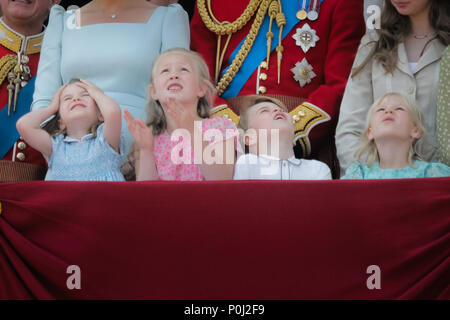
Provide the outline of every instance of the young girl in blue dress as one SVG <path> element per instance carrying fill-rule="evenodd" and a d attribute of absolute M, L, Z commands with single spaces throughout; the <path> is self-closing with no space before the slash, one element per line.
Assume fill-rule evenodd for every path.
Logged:
<path fill-rule="evenodd" d="M 381 179 L 404 178 L 437 177 L 450 176 L 450 167 L 440 163 L 419 161 L 419 156 L 415 150 L 419 143 L 424 143 L 424 129 L 419 112 L 416 106 L 404 96 L 398 93 L 388 93 L 376 101 L 369 110 L 366 121 L 366 128 L 362 136 L 362 144 L 356 155 L 360 163 L 350 165 L 342 179 Z"/>
<path fill-rule="evenodd" d="M 120 171 L 121 157 L 119 152 L 121 136 L 121 111 L 119 105 L 111 98 L 105 95 L 102 90 L 88 81 L 75 79 L 59 88 L 48 107 L 30 112 L 17 121 L 17 128 L 23 139 L 29 143 L 32 147 L 41 152 L 48 163 L 49 168 L 44 180 L 77 180 L 106 181 L 125 181 Z M 40 124 L 52 115 L 56 116 L 42 128 Z"/>

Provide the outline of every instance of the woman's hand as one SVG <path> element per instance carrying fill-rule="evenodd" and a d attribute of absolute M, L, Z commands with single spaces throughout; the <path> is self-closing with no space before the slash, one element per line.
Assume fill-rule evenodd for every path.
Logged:
<path fill-rule="evenodd" d="M 146 126 L 142 119 L 134 119 L 132 115 L 127 111 L 129 110 L 124 110 L 124 119 L 126 120 L 127 126 L 130 132 L 134 138 L 140 150 L 146 150 L 153 151 L 154 138 L 152 132 L 148 126 Z"/>

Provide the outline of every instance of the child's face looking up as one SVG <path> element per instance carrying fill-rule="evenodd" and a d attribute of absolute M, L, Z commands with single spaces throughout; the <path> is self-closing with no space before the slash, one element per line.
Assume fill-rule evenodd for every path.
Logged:
<path fill-rule="evenodd" d="M 59 111 L 62 122 L 66 125 L 72 121 L 81 120 L 90 125 L 96 124 L 100 119 L 100 112 L 95 101 L 84 88 L 79 87 L 76 83 L 68 85 L 62 92 L 60 98 L 60 106 Z"/>
<path fill-rule="evenodd" d="M 152 74 L 153 84 L 149 87 L 151 96 L 154 100 L 158 100 L 163 103 L 169 98 L 174 98 L 183 103 L 197 103 L 198 99 L 204 96 L 206 91 L 205 85 L 201 83 L 198 72 L 190 58 L 186 54 L 175 52 L 166 54 L 159 58 Z"/>
<path fill-rule="evenodd" d="M 387 137 L 391 138 L 408 139 L 414 140 L 420 138 L 421 133 L 418 127 L 414 123 L 409 108 L 407 107 L 402 99 L 396 96 L 389 96 L 381 101 L 379 105 L 373 108 L 368 131 L 368 136 L 369 140 L 374 140 Z"/>
<path fill-rule="evenodd" d="M 294 129 L 293 120 L 291 116 L 280 107 L 274 103 L 268 101 L 259 103 L 249 108 L 247 112 L 248 122 L 248 127 L 256 130 L 259 129 L 273 129 L 288 130 L 294 133 Z"/>

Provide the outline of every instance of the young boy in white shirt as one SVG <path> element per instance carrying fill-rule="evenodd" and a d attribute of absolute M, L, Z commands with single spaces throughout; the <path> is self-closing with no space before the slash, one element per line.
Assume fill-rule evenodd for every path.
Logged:
<path fill-rule="evenodd" d="M 246 97 L 240 108 L 240 115 L 239 128 L 245 131 L 241 142 L 245 145 L 246 154 L 241 155 L 236 162 L 233 179 L 238 180 L 262 179 L 273 180 L 324 180 L 331 179 L 331 172 L 326 164 L 316 160 L 297 159 L 294 155 L 294 129 L 293 120 L 284 104 L 277 99 L 265 96 L 253 95 Z"/>

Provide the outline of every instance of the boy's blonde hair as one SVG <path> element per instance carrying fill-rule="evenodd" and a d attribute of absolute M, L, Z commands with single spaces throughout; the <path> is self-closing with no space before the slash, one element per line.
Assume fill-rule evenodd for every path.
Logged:
<path fill-rule="evenodd" d="M 155 59 L 152 65 L 152 73 L 149 84 L 154 85 L 154 71 L 159 61 L 163 56 L 174 53 L 182 54 L 186 56 L 191 60 L 199 75 L 199 81 L 205 83 L 207 87 L 205 95 L 198 100 L 197 111 L 200 118 L 209 118 L 210 114 L 210 108 L 211 108 L 216 90 L 211 81 L 209 70 L 204 60 L 198 53 L 182 48 L 172 48 L 163 53 Z M 152 129 L 154 137 L 163 132 L 167 129 L 167 123 L 163 109 L 159 101 L 155 100 L 150 95 L 147 107 L 147 120 L 146 124 Z"/>
<path fill-rule="evenodd" d="M 400 93 L 392 92 L 384 95 L 376 100 L 369 109 L 368 113 L 367 113 L 365 129 L 361 136 L 362 142 L 360 148 L 356 151 L 355 156 L 359 161 L 365 163 L 369 168 L 373 165 L 375 161 L 379 161 L 379 154 L 374 140 L 369 140 L 368 135 L 368 130 L 370 127 L 370 122 L 374 109 L 380 105 L 387 97 L 396 97 L 402 100 L 403 104 L 410 113 L 413 123 L 419 130 L 421 134 L 421 137 L 413 141 L 408 153 L 408 163 L 412 166 L 414 160 L 421 158 L 419 153 L 417 151 L 417 147 L 424 139 L 425 133 L 425 129 L 423 125 L 421 115 L 416 103 Z M 364 155 L 368 157 L 364 160 L 362 160 Z"/>
<path fill-rule="evenodd" d="M 53 137 L 55 137 L 61 134 L 67 135 L 67 126 L 63 126 L 65 127 L 61 129 L 60 123 L 61 119 L 59 109 L 54 115 L 54 117 L 50 120 L 45 123 L 42 127 L 42 129 L 46 131 Z M 99 119 L 97 123 L 91 126 L 89 133 L 93 134 L 95 138 L 96 137 L 97 129 L 99 125 L 104 122 Z M 77 78 L 73 78 L 66 84 L 69 85 L 81 82 L 81 80 Z"/>

